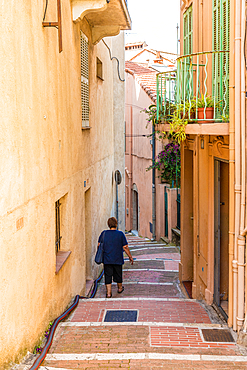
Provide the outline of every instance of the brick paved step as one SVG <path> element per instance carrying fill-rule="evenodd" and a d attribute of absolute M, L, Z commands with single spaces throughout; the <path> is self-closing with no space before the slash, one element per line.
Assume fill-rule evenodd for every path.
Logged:
<path fill-rule="evenodd" d="M 82 321 L 87 322 L 101 322 L 103 318 L 105 310 L 110 309 L 118 309 L 122 310 L 127 309 L 135 309 L 139 311 L 138 320 L 140 322 L 159 322 L 192 323 L 201 323 L 210 324 L 211 321 L 207 313 L 201 305 L 194 301 L 186 300 L 176 300 L 172 301 L 151 299 L 141 300 L 115 299 L 109 299 L 107 300 L 81 300 L 78 305 L 75 311 L 72 315 L 70 321 L 74 322 L 78 322 Z"/>
<path fill-rule="evenodd" d="M 134 261 L 140 261 L 144 262 L 145 261 L 173 261 L 180 262 L 180 257 L 179 255 L 175 257 L 175 259 L 169 257 L 169 254 L 157 254 L 147 255 L 143 254 L 143 255 L 133 257 Z M 128 257 L 124 257 L 124 261 L 127 262 L 129 262 L 129 258 Z"/>
<path fill-rule="evenodd" d="M 163 261 L 156 260 L 150 261 L 146 260 L 142 261 L 135 260 L 133 265 L 130 264 L 129 261 L 126 261 L 123 267 L 124 269 L 131 268 L 135 269 L 140 268 L 148 268 L 163 269 L 165 268 L 164 263 Z"/>
<path fill-rule="evenodd" d="M 176 250 L 177 252 L 177 248 L 172 246 L 168 246 L 165 244 L 142 243 L 143 244 L 137 243 L 132 243 L 134 244 L 129 244 L 129 248 L 131 249 L 140 248 L 151 248 L 149 249 L 154 248 L 160 249 L 162 248 L 167 249 L 172 248 Z"/>
<path fill-rule="evenodd" d="M 123 284 L 125 288 L 124 292 L 121 295 L 117 293 L 117 286 L 112 286 L 112 297 L 114 298 L 135 297 L 135 298 L 140 297 L 145 298 L 143 297 L 156 298 L 184 298 L 180 290 L 176 284 L 168 283 L 170 285 L 161 285 L 157 284 L 147 285 L 147 283 L 133 282 L 131 285 L 131 281 Z M 96 298 L 105 298 L 105 285 L 100 285 L 97 292 Z M 167 284 L 166 282 L 162 284 Z"/>
<path fill-rule="evenodd" d="M 157 348 L 150 343 L 150 327 L 130 326 L 101 326 L 96 328 L 91 326 L 85 327 L 81 327 L 77 326 L 69 327 L 60 326 L 54 341 L 49 352 L 51 354 L 82 354 L 86 353 L 91 354 L 105 353 L 112 354 L 119 354 L 124 353 L 128 354 L 151 353 L 158 353 L 162 354 L 171 353 L 171 349 L 175 354 L 191 354 L 236 356 L 241 354 L 238 346 L 234 344 L 206 343 L 203 347 L 199 339 L 195 339 L 195 342 L 190 341 L 194 348 L 187 346 L 188 339 L 181 344 L 175 341 L 173 346 L 164 345 Z M 98 334 L 95 335 L 96 329 Z M 197 330 L 192 328 L 190 330 Z"/>
<path fill-rule="evenodd" d="M 136 249 L 132 250 L 130 249 L 133 256 L 144 255 L 154 255 L 158 257 L 156 258 L 168 258 L 181 259 L 180 254 L 173 249 L 165 250 L 163 249 L 165 248 L 159 249 L 154 249 L 145 248 L 141 249 Z M 174 256 L 173 257 L 169 257 L 170 254 Z M 151 257 L 154 258 L 153 256 Z"/>
<path fill-rule="evenodd" d="M 157 260 L 148 260 L 142 259 L 144 260 L 135 260 L 133 265 L 131 265 L 129 261 L 126 261 L 123 267 L 123 271 L 129 270 L 133 270 L 134 271 L 138 269 L 146 269 L 165 270 L 178 272 L 179 268 L 179 261 L 167 260 L 161 260 L 163 261 Z"/>
<path fill-rule="evenodd" d="M 95 360 L 75 361 L 45 361 L 44 366 L 40 367 L 40 370 L 53 370 L 54 367 L 62 369 L 83 369 L 81 370 L 90 369 L 99 369 L 103 370 L 116 369 L 143 370 L 157 370 L 161 369 L 172 370 L 201 370 L 202 368 L 206 370 L 246 370 L 246 362 L 241 362 L 229 361 L 225 362 L 213 361 L 191 361 L 179 360 L 181 361 L 173 360 L 142 360 L 139 359 L 135 360 L 105 360 L 99 361 Z"/>
<path fill-rule="evenodd" d="M 136 282 L 136 281 L 147 282 L 152 282 L 157 284 L 161 283 L 170 282 L 177 282 L 178 280 L 178 273 L 176 272 L 164 271 L 136 271 L 132 270 L 134 271 L 124 271 L 123 274 L 123 285 L 125 281 Z"/>

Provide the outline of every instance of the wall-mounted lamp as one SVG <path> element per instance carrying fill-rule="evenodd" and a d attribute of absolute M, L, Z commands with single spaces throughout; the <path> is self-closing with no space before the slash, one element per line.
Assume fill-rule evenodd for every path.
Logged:
<path fill-rule="evenodd" d="M 204 139 L 201 139 L 201 149 L 204 149 Z"/>

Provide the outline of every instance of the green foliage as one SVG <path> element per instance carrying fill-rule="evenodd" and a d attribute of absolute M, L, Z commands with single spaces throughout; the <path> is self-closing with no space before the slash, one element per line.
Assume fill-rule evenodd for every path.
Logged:
<path fill-rule="evenodd" d="M 147 122 L 148 120 L 147 127 L 149 123 L 153 123 L 154 124 L 156 123 L 156 119 L 157 111 L 156 105 L 153 104 L 149 106 L 147 110 L 146 108 L 140 111 L 141 113 L 143 112 L 148 115 Z"/>
<path fill-rule="evenodd" d="M 186 120 L 175 114 L 170 123 L 170 129 L 169 133 L 176 139 L 179 144 L 186 139 L 186 135 L 185 130 L 187 123 L 188 125 L 188 120 Z"/>
<path fill-rule="evenodd" d="M 186 101 L 179 104 L 174 104 L 166 101 L 166 104 L 160 112 L 159 122 L 157 119 L 157 109 L 156 105 L 150 105 L 148 108 L 141 111 L 148 115 L 147 122 L 148 120 L 147 126 L 150 122 L 154 125 L 158 123 L 169 123 L 170 127 L 169 134 L 155 130 L 155 135 L 156 139 L 162 139 L 168 136 L 179 143 L 186 139 L 185 128 L 188 123 L 188 119 L 192 117 L 195 111 L 195 103 L 192 99 L 192 102 Z"/>
<path fill-rule="evenodd" d="M 146 170 L 150 170 L 154 168 L 158 170 L 160 173 L 161 180 L 168 183 L 172 186 L 179 187 L 180 181 L 181 162 L 180 161 L 180 146 L 175 142 L 171 142 L 164 147 L 164 150 L 161 151 L 155 159 L 154 164 Z"/>
<path fill-rule="evenodd" d="M 195 111 L 195 105 L 193 100 L 189 104 L 189 100 L 184 102 L 180 102 L 182 103 L 176 105 L 176 108 L 172 116 L 170 123 L 170 130 L 169 132 L 175 139 L 179 144 L 186 139 L 186 135 L 185 130 L 189 118 L 192 118 Z"/>
<path fill-rule="evenodd" d="M 221 118 L 223 122 L 229 122 L 229 115 L 225 114 L 227 115 L 221 115 L 220 118 Z"/>
<path fill-rule="evenodd" d="M 159 115 L 159 122 L 156 123 L 167 123 L 171 120 L 173 115 L 176 110 L 176 106 L 174 103 L 167 101 L 166 102 L 161 108 L 160 106 Z"/>
<path fill-rule="evenodd" d="M 197 103 L 197 107 L 200 108 L 205 108 L 205 96 L 203 95 L 200 97 L 202 98 L 198 98 Z M 214 100 L 212 96 L 206 96 L 206 107 L 214 107 Z M 196 98 L 193 99 L 196 105 Z"/>

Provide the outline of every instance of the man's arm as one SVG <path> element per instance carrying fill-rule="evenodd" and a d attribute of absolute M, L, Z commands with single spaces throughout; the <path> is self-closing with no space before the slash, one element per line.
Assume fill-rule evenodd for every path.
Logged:
<path fill-rule="evenodd" d="M 131 264 L 132 266 L 134 261 L 130 251 L 128 245 L 124 245 L 126 246 L 123 246 L 124 252 L 126 253 L 129 258 Z"/>

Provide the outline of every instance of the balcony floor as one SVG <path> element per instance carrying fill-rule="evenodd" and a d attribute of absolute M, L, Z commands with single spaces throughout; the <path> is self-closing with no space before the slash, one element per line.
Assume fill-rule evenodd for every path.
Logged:
<path fill-rule="evenodd" d="M 228 122 L 224 122 L 218 123 L 220 122 L 216 122 L 214 123 L 195 123 L 187 124 L 186 128 L 185 130 L 186 134 L 199 135 L 223 135 L 221 136 L 229 135 L 229 124 Z M 165 123 L 162 127 L 163 131 L 167 131 L 166 132 L 170 130 L 170 125 Z"/>

